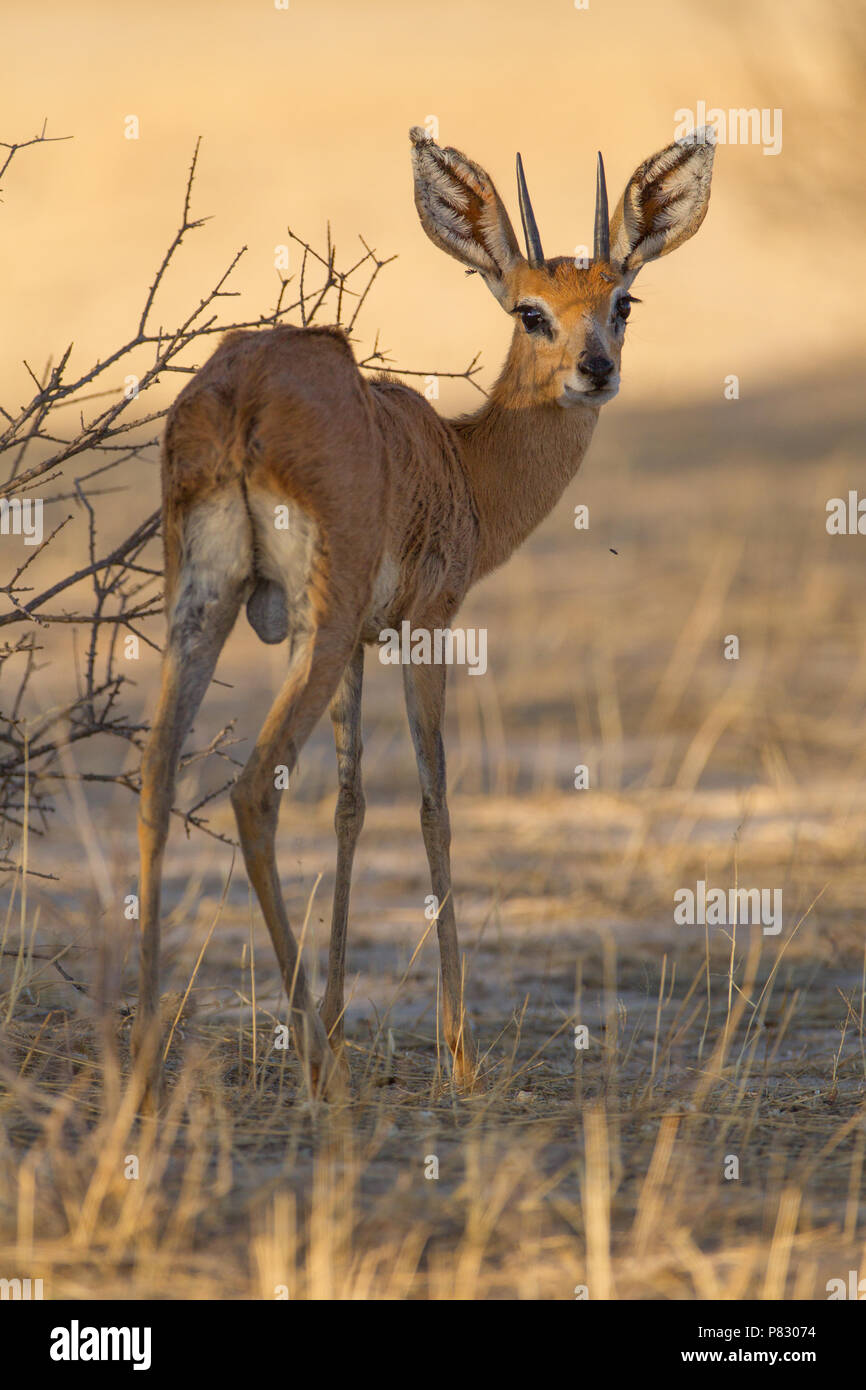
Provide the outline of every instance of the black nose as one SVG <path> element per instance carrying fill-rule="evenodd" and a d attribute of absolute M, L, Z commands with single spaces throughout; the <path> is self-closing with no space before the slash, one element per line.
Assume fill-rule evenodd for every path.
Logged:
<path fill-rule="evenodd" d="M 583 374 L 593 379 L 595 383 L 602 384 L 608 378 L 614 369 L 614 363 L 604 355 L 591 355 L 584 350 L 578 360 L 578 368 Z"/>

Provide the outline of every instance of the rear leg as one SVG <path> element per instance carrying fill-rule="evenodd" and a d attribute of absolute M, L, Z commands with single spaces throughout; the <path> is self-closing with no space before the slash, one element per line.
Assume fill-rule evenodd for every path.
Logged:
<path fill-rule="evenodd" d="M 161 1032 L 159 1016 L 159 963 L 161 878 L 180 752 L 208 686 L 222 648 L 232 628 L 248 587 L 251 557 L 250 529 L 241 498 L 226 497 L 198 506 L 185 520 L 181 555 L 168 553 L 166 605 L 169 615 L 158 705 L 142 760 L 138 831 L 140 855 L 139 906 L 141 922 L 139 996 L 132 1037 L 133 1054 L 144 1073 L 144 1102 L 149 1109 L 157 1102 L 161 1070 Z M 175 525 L 165 527 L 167 551 L 171 549 Z M 174 583 L 170 577 L 176 568 L 180 571 Z"/>
<path fill-rule="evenodd" d="M 345 1089 L 346 1074 L 329 1046 L 326 1030 L 314 1006 L 305 971 L 283 902 L 275 853 L 280 794 L 275 785 L 276 768 L 286 765 L 290 776 L 306 739 L 331 701 L 356 644 L 360 615 L 340 624 L 331 620 L 316 627 L 314 618 L 304 639 L 294 642 L 291 668 L 259 735 L 253 753 L 230 792 L 249 878 L 254 888 L 272 940 L 289 1002 L 290 1022 L 295 1045 L 315 1093 L 337 1096 Z"/>

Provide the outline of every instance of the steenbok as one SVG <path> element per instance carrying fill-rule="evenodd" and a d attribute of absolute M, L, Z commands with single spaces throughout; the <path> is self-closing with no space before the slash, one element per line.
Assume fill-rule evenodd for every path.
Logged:
<path fill-rule="evenodd" d="M 649 157 L 635 170 L 609 219 L 603 164 L 599 155 L 593 258 L 545 257 L 518 155 L 517 172 L 525 256 L 492 180 L 479 165 L 415 127 L 411 135 L 416 207 L 430 240 L 480 276 L 515 326 L 507 359 L 488 399 L 474 415 L 443 420 L 421 394 L 388 376 L 370 380 L 359 371 L 345 335 L 336 328 L 281 328 L 231 332 L 179 395 L 167 418 L 162 471 L 167 636 L 158 706 L 143 762 L 139 827 L 141 922 L 140 995 L 133 1040 L 152 1100 L 159 1082 L 159 939 L 161 870 L 180 751 L 241 606 L 262 642 L 288 644 L 287 676 L 231 794 L 246 866 L 272 939 L 287 994 L 294 1040 L 316 1093 L 334 1095 L 346 1085 L 342 1046 L 347 925 L 353 855 L 365 813 L 360 773 L 363 648 L 407 620 L 412 630 L 449 628 L 470 586 L 504 562 L 552 509 L 581 465 L 603 404 L 616 396 L 633 281 L 643 265 L 676 249 L 699 229 L 708 207 L 714 146 L 707 127 Z M 280 799 L 277 769 L 293 769 L 304 743 L 327 707 L 334 725 L 339 783 L 336 817 L 338 852 L 326 992 L 318 1014 L 286 913 L 274 851 Z M 457 1085 L 471 1088 L 478 1068 L 464 1007 L 449 859 L 450 832 L 442 735 L 445 665 L 403 665 L 405 697 L 421 783 L 421 824 L 438 910 L 445 1032 Z M 277 509 L 289 508 L 290 526 L 275 527 Z"/>

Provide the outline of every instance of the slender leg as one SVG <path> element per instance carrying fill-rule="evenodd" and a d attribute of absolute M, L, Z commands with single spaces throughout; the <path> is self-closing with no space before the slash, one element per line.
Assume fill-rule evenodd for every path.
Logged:
<path fill-rule="evenodd" d="M 297 1050 L 305 1066 L 309 1066 L 313 1089 L 333 1095 L 343 1090 L 344 1076 L 329 1045 L 326 1031 L 316 1011 L 284 905 L 275 856 L 275 840 L 281 795 L 275 786 L 276 769 L 284 764 L 291 775 L 306 739 L 333 696 L 355 645 L 354 632 L 348 642 L 321 627 L 298 647 L 289 674 L 271 708 L 251 756 L 231 792 L 248 875 L 255 890 L 275 949 L 289 1002 L 291 1027 Z"/>
<path fill-rule="evenodd" d="M 454 1079 L 461 1088 L 471 1089 L 476 1079 L 475 1054 L 468 1021 L 463 1005 L 459 950 L 451 886 L 450 853 L 450 822 L 446 797 L 446 769 L 441 727 L 444 712 L 445 668 L 440 665 L 403 666 L 406 705 L 421 785 L 421 825 L 431 876 L 433 892 L 439 901 L 438 930 L 443 988 L 444 1036 L 452 1054 Z"/>
<path fill-rule="evenodd" d="M 365 804 L 361 779 L 361 714 L 364 650 L 363 645 L 358 643 L 330 706 L 337 754 L 339 788 L 335 818 L 338 852 L 330 941 L 327 986 L 321 1009 L 321 1016 L 333 1046 L 339 1046 L 343 1039 L 344 986 L 348 916 L 352 869 L 356 845 L 364 822 Z"/>
<path fill-rule="evenodd" d="M 139 997 L 132 1038 L 133 1053 L 144 1069 L 146 1108 L 156 1105 L 161 1075 L 159 1005 L 159 962 L 161 877 L 179 756 L 185 739 L 208 686 L 220 652 L 236 618 L 243 593 L 241 586 L 228 584 L 222 593 L 207 595 L 190 593 L 181 601 L 171 621 L 162 668 L 161 689 L 156 713 L 142 761 L 138 830 L 140 853 L 140 881 L 139 885 L 141 933 Z"/>

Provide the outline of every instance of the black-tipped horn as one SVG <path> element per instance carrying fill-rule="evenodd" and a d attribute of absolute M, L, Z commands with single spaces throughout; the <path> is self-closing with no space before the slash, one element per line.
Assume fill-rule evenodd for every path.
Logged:
<path fill-rule="evenodd" d="M 593 259 L 597 261 L 608 262 L 610 257 L 610 236 L 608 202 L 604 166 L 601 151 L 598 155 Z"/>
<path fill-rule="evenodd" d="M 536 267 L 544 263 L 544 255 L 536 222 L 529 195 L 524 173 L 521 156 L 518 152 L 516 160 L 519 206 L 527 252 L 527 259 L 530 266 Z"/>

